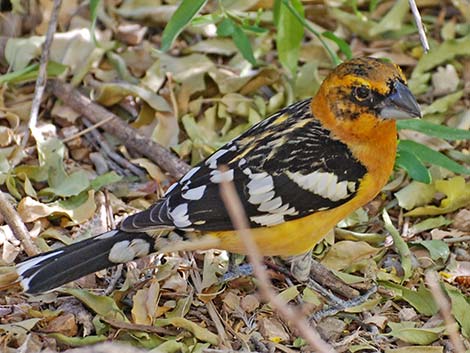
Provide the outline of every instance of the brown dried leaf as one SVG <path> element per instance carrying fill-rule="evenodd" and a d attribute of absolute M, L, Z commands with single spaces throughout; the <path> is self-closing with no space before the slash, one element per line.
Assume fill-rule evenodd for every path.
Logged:
<path fill-rule="evenodd" d="M 290 335 L 286 331 L 284 327 L 280 321 L 276 319 L 270 318 L 263 318 L 258 321 L 259 329 L 260 333 L 267 339 L 274 342 L 278 343 L 279 342 L 290 341 Z"/>
<path fill-rule="evenodd" d="M 76 323 L 75 316 L 71 313 L 66 313 L 51 320 L 48 324 L 43 330 L 45 332 L 51 333 L 53 332 L 60 333 L 66 336 L 71 337 L 77 335 L 78 331 L 78 327 Z"/>
<path fill-rule="evenodd" d="M 153 280 L 149 282 L 151 285 L 137 291 L 133 298 L 133 306 L 131 311 L 132 315 L 133 322 L 136 324 L 149 325 L 153 325 L 154 320 L 157 316 L 158 301 L 160 293 L 160 286 L 157 280 Z"/>

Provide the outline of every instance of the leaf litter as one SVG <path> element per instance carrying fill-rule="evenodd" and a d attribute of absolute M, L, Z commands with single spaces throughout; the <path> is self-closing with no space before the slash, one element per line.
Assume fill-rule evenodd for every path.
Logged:
<path fill-rule="evenodd" d="M 338 55 L 373 55 L 387 57 L 402 65 L 410 80 L 409 85 L 423 105 L 425 116 L 419 127 L 403 122 L 398 167 L 388 187 L 375 201 L 340 224 L 335 242 L 331 236 L 315 248 L 315 256 L 350 284 L 377 281 L 381 289 L 362 306 L 320 321 L 317 328 L 338 352 L 382 351 L 391 353 L 450 352 L 450 341 L 436 302 L 424 281 L 424 271 L 431 269 L 438 271 L 464 344 L 470 348 L 469 296 L 470 276 L 468 237 L 470 213 L 468 124 L 469 12 L 464 2 L 455 1 L 445 6 L 436 1 L 419 4 L 432 44 L 429 54 L 423 55 L 406 1 L 323 3 L 293 1 L 294 7 L 303 11 L 308 22 Z M 214 1 L 194 1 L 192 12 L 180 11 L 181 20 L 190 21 L 187 29 L 164 27 L 178 8 L 175 1 L 128 1 L 98 4 L 95 39 L 89 32 L 93 18 L 76 2 L 63 3 L 59 18 L 60 30 L 55 34 L 47 74 L 68 81 L 144 134 L 172 150 L 182 159 L 193 165 L 270 113 L 296 100 L 313 94 L 332 65 L 319 38 L 304 31 L 284 7 L 276 14 L 271 1 L 223 1 L 224 9 Z M 15 288 L 6 289 L 0 298 L 1 351 L 59 351 L 106 341 L 131 344 L 153 352 L 198 352 L 225 347 L 237 350 L 296 352 L 310 350 L 295 330 L 258 297 L 254 278 L 242 277 L 223 284 L 219 281 L 227 266 L 227 254 L 216 250 L 187 255 L 176 253 L 154 256 L 90 275 L 65 288 L 37 296 L 24 296 Z M 97 129 L 101 142 L 90 133 L 79 134 L 87 127 L 79 115 L 48 93 L 43 97 L 40 120 L 27 147 L 19 143 L 27 126 L 41 49 L 53 1 L 42 1 L 37 9 L 2 6 L 0 48 L 0 183 L 43 252 L 111 229 L 125 216 L 150 205 L 174 181 L 155 164 L 124 148 L 116 138 Z M 305 284 L 291 285 L 284 275 L 269 271 L 280 297 L 310 314 L 325 306 L 323 299 Z M 8 226 L 0 225 L 0 284 L 10 276 L 13 264 L 27 258 Z M 115 154 L 134 164 L 139 172 L 132 173 Z M 25 21 L 37 10 L 45 15 L 43 20 Z M 404 167 L 410 176 L 404 177 L 399 167 Z M 193 270 L 201 273 L 202 279 L 196 280 Z M 159 50 L 163 44 L 170 50 L 165 53 Z"/>

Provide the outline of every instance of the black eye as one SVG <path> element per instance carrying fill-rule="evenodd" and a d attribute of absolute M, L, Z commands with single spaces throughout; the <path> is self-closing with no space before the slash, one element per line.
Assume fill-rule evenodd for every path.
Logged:
<path fill-rule="evenodd" d="M 367 99 L 370 98 L 371 92 L 369 88 L 362 86 L 358 87 L 356 87 L 353 92 L 354 95 L 357 100 L 362 101 Z"/>

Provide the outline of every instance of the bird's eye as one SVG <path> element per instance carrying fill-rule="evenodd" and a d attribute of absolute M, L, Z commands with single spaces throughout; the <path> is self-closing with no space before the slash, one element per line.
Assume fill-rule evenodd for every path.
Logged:
<path fill-rule="evenodd" d="M 356 99 L 360 101 L 363 101 L 369 98 L 371 94 L 371 90 L 369 88 L 362 86 L 358 87 L 356 87 L 353 92 Z"/>

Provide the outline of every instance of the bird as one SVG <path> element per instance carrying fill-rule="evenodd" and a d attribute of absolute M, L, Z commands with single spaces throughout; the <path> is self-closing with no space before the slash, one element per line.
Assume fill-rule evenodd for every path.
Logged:
<path fill-rule="evenodd" d="M 16 265 L 17 280 L 25 292 L 32 294 L 49 291 L 88 274 L 153 253 L 177 249 L 187 250 L 216 248 L 233 253 L 246 253 L 243 241 L 234 228 L 219 192 L 221 182 L 232 182 L 244 207 L 252 236 L 263 256 L 294 256 L 307 253 L 341 220 L 373 199 L 387 182 L 393 170 L 397 147 L 396 120 L 422 117 L 420 107 L 406 84 L 406 78 L 398 66 L 386 60 L 360 56 L 341 63 L 328 74 L 314 97 L 298 101 L 269 116 L 217 150 L 190 170 L 178 181 L 171 185 L 157 202 L 147 209 L 125 218 L 117 229 L 30 258 Z M 176 233 L 183 237 L 177 240 L 171 235 Z"/>

